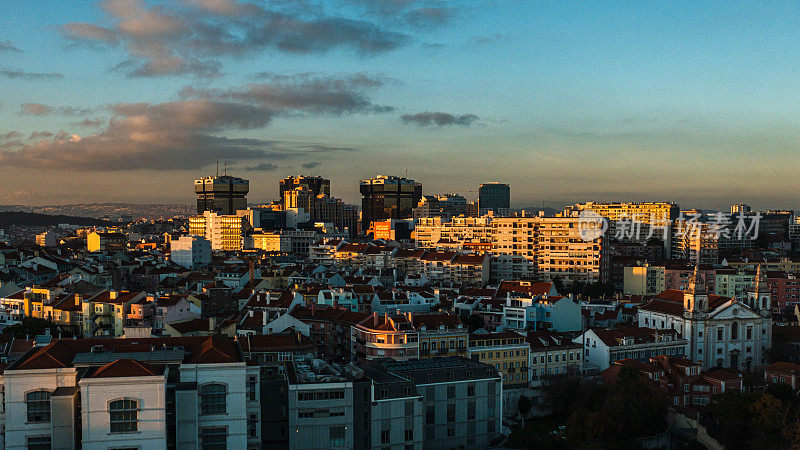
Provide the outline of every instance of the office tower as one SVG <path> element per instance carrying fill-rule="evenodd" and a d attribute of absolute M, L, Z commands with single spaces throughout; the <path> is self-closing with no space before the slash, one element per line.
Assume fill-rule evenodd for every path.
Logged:
<path fill-rule="evenodd" d="M 313 198 L 322 194 L 330 196 L 330 180 L 317 176 L 307 176 L 300 175 L 296 176 L 290 176 L 284 179 L 279 182 L 279 193 L 281 200 L 286 207 L 285 201 L 286 202 L 284 193 L 287 191 L 292 191 L 298 188 L 304 188 L 310 192 L 309 198 Z"/>
<path fill-rule="evenodd" d="M 509 215 L 510 211 L 510 189 L 509 185 L 495 182 L 480 184 L 479 191 L 479 209 L 481 215 L 486 214 L 491 210 L 494 215 L 505 216 Z"/>
<path fill-rule="evenodd" d="M 202 214 L 206 211 L 210 211 L 225 215 L 235 215 L 237 210 L 243 210 L 247 208 L 247 203 L 246 196 L 249 191 L 249 181 L 241 178 L 225 175 L 220 176 L 216 175 L 194 180 L 196 196 L 197 194 L 197 208 L 198 214 Z"/>
<path fill-rule="evenodd" d="M 194 236 L 204 236 L 211 244 L 211 250 L 236 251 L 240 251 L 243 247 L 243 236 L 246 229 L 247 221 L 245 217 L 236 215 L 220 215 L 207 211 L 201 215 L 189 217 L 189 235 Z"/>
<path fill-rule="evenodd" d="M 360 191 L 362 195 L 362 230 L 370 229 L 371 222 L 389 219 L 405 219 L 413 217 L 413 208 L 418 204 L 422 197 L 422 184 L 411 179 L 392 176 L 379 175 L 373 178 L 361 180 Z"/>
<path fill-rule="evenodd" d="M 730 209 L 731 214 L 747 214 L 751 212 L 751 207 L 748 205 L 741 203 L 743 204 L 736 204 L 731 206 Z"/>
<path fill-rule="evenodd" d="M 422 218 L 433 217 L 441 217 L 446 220 L 461 215 L 466 215 L 467 209 L 467 201 L 463 196 L 456 194 L 442 194 L 438 195 L 424 195 L 420 201 L 414 209 L 414 220 Z"/>

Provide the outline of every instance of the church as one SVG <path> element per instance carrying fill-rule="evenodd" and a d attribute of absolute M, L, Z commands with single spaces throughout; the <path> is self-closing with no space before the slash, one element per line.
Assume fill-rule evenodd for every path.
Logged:
<path fill-rule="evenodd" d="M 696 266 L 687 288 L 683 291 L 677 290 L 666 290 L 638 308 L 638 326 L 660 329 L 674 329 L 689 341 L 685 357 L 701 364 L 703 370 L 718 368 L 729 368 L 747 372 L 767 364 L 767 351 L 771 346 L 772 339 L 771 294 L 765 275 L 759 265 L 755 284 L 749 289 L 746 298 L 739 299 L 707 294 L 704 277 Z"/>

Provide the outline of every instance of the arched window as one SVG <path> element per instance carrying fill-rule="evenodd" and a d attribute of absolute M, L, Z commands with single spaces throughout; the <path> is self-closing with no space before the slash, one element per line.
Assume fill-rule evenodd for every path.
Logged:
<path fill-rule="evenodd" d="M 51 418 L 50 401 L 51 392 L 44 390 L 39 390 L 37 391 L 33 391 L 26 394 L 27 418 L 27 422 L 33 423 L 50 422 Z"/>
<path fill-rule="evenodd" d="M 124 399 L 113 401 L 109 403 L 110 422 L 110 431 L 113 433 L 124 433 L 137 431 L 138 417 L 138 403 L 136 400 Z"/>
<path fill-rule="evenodd" d="M 738 340 L 739 328 L 738 322 L 734 321 L 731 326 L 731 339 L 734 340 Z"/>
<path fill-rule="evenodd" d="M 201 405 L 201 415 L 216 414 L 226 414 L 226 401 L 227 389 L 224 384 L 216 383 L 202 385 L 200 389 Z"/>

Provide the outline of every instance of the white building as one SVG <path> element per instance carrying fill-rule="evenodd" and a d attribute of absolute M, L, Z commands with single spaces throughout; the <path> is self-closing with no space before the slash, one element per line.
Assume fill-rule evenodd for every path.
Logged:
<path fill-rule="evenodd" d="M 771 348 L 772 322 L 770 311 L 771 305 L 771 294 L 764 275 L 759 266 L 755 285 L 747 294 L 746 298 L 737 299 L 707 294 L 704 280 L 696 266 L 693 276 L 686 291 L 668 290 L 638 309 L 639 326 L 675 330 L 689 340 L 687 357 L 702 364 L 703 371 L 720 366 L 747 371 L 766 365 L 766 351 Z"/>
<path fill-rule="evenodd" d="M 181 236 L 179 239 L 170 241 L 170 258 L 173 262 L 189 269 L 194 269 L 206 266 L 211 262 L 211 242 L 201 236 Z"/>
<path fill-rule="evenodd" d="M 650 328 L 625 326 L 614 329 L 591 328 L 576 337 L 572 342 L 582 345 L 584 350 L 584 363 L 591 367 L 603 371 L 616 362 L 625 359 L 634 359 L 640 362 L 647 362 L 653 357 L 664 355 L 682 357 L 686 354 L 687 340 L 682 338 L 675 330 L 659 330 Z"/>
<path fill-rule="evenodd" d="M 258 366 L 247 366 L 235 341 L 217 337 L 190 337 L 182 338 L 109 339 L 105 340 L 58 340 L 27 355 L 7 368 L 2 375 L 5 413 L 5 449 L 47 448 L 58 449 L 106 449 L 121 445 L 126 448 L 150 449 L 210 447 L 215 443 L 228 448 L 258 448 L 260 441 Z"/>

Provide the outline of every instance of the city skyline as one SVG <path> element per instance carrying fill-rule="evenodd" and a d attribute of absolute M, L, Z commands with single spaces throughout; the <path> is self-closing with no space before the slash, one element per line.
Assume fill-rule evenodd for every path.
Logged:
<path fill-rule="evenodd" d="M 250 198 L 255 202 L 276 199 L 279 179 L 302 172 L 331 179 L 331 195 L 358 204 L 359 181 L 380 174 L 406 176 L 422 182 L 426 194 L 453 192 L 475 200 L 479 184 L 494 181 L 511 184 L 511 207 L 544 206 L 556 208 L 580 201 L 675 201 L 682 206 L 726 210 L 730 204 L 744 202 L 758 209 L 797 209 L 800 86 L 790 74 L 798 72 L 800 45 L 792 39 L 800 21 L 791 2 L 774 2 L 755 11 L 743 4 L 646 5 L 506 2 L 449 2 L 406 0 L 254 3 L 219 0 L 173 2 L 103 1 L 0 4 L 0 116 L 0 203 L 37 205 L 113 201 L 147 203 L 192 203 L 191 180 L 213 174 L 218 160 L 231 174 L 252 180 Z"/>

